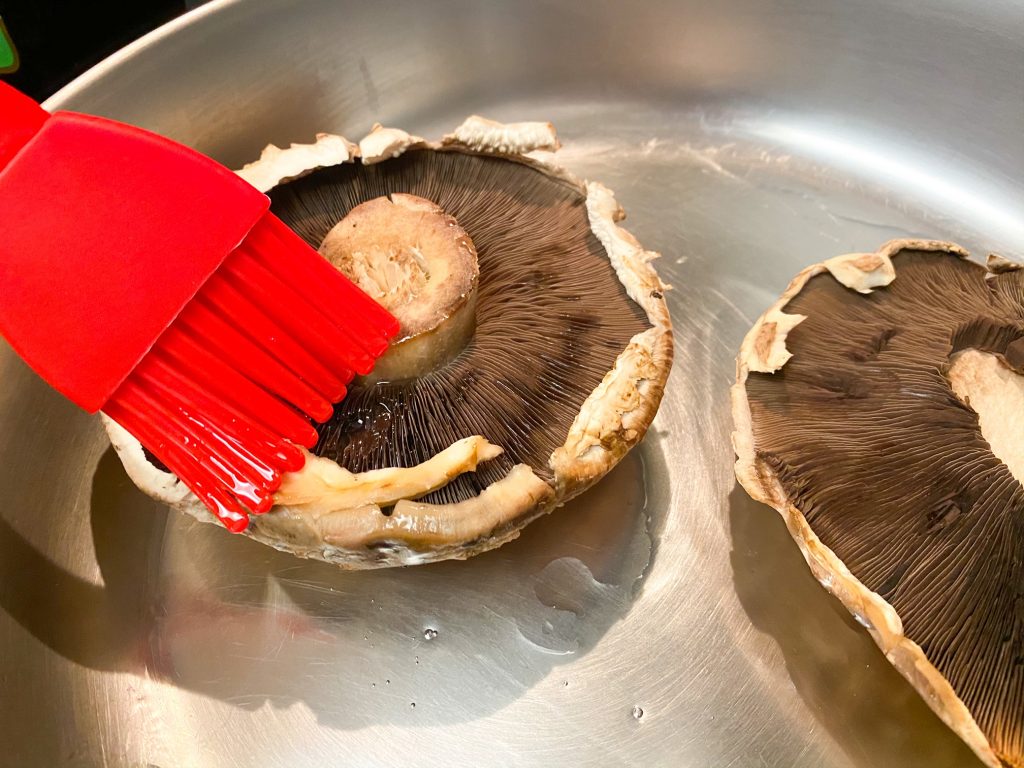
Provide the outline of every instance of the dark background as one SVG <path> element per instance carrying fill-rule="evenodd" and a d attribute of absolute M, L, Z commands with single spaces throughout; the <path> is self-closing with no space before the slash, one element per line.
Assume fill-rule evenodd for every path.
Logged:
<path fill-rule="evenodd" d="M 20 56 L 20 67 L 18 71 L 0 76 L 3 80 L 38 100 L 43 100 L 71 80 L 108 55 L 161 24 L 200 4 L 195 0 L 0 0 L 0 15 Z"/>

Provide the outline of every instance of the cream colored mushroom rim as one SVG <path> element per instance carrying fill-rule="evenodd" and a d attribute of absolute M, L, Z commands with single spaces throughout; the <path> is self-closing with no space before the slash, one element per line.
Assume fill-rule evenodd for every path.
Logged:
<path fill-rule="evenodd" d="M 258 160 L 245 166 L 237 173 L 263 192 L 323 167 L 358 161 L 369 165 L 396 157 L 411 148 L 493 155 L 530 165 L 579 189 L 585 195 L 589 222 L 630 298 L 644 309 L 652 327 L 633 337 L 608 373 L 583 404 L 562 445 L 549 457 L 554 476 L 554 489 L 524 465 L 517 465 L 506 477 L 476 497 L 454 505 L 434 505 L 414 501 L 503 451 L 480 436 L 467 437 L 418 466 L 350 473 L 331 460 L 310 455 L 302 471 L 286 476 L 271 512 L 254 518 L 245 535 L 295 554 L 333 561 L 351 567 L 371 567 L 358 553 L 379 541 L 392 544 L 387 557 L 377 557 L 377 565 L 409 564 L 476 553 L 513 539 L 523 525 L 593 484 L 642 439 L 660 403 L 672 358 L 672 329 L 664 295 L 667 288 L 649 263 L 659 254 L 644 249 L 631 234 L 617 224 L 626 216 L 611 191 L 596 182 L 583 182 L 553 163 L 550 155 L 561 146 L 551 123 L 500 123 L 473 115 L 439 142 L 430 142 L 401 130 L 377 125 L 358 144 L 332 134 L 318 134 L 314 143 L 265 148 Z M 141 444 L 109 417 L 103 417 L 107 432 L 131 479 L 148 494 L 207 523 L 216 520 L 176 476 L 158 469 L 147 460 Z M 316 541 L 289 541 L 297 524 Z M 384 506 L 394 506 L 391 515 L 381 513 Z"/>
<path fill-rule="evenodd" d="M 731 391 L 734 431 L 731 436 L 736 457 L 735 470 L 739 482 L 752 497 L 778 510 L 816 579 L 865 625 L 890 662 L 907 678 L 933 710 L 988 766 L 999 768 L 1003 766 L 963 701 L 915 642 L 904 635 L 901 618 L 889 603 L 858 580 L 828 546 L 824 545 L 810 527 L 801 511 L 791 503 L 775 473 L 767 463 L 759 460 L 755 450 L 751 413 L 745 385 L 750 372 L 772 373 L 781 369 L 792 356 L 785 346 L 786 335 L 807 316 L 784 313 L 784 308 L 804 287 L 810 279 L 827 271 L 845 287 L 864 294 L 893 282 L 897 275 L 891 258 L 900 251 L 909 250 L 955 255 L 966 259 L 970 255 L 958 245 L 934 240 L 900 239 L 886 243 L 875 253 L 856 253 L 839 256 L 804 269 L 790 283 L 780 298 L 759 318 L 744 339 L 737 360 L 737 380 Z"/>

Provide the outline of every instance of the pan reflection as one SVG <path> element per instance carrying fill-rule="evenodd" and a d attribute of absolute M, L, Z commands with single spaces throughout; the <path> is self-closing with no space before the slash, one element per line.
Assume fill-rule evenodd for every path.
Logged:
<path fill-rule="evenodd" d="M 442 723 L 478 718 L 503 707 L 546 676 L 560 662 L 584 655 L 630 608 L 653 556 L 653 543 L 665 509 L 649 503 L 644 482 L 645 463 L 662 461 L 654 439 L 632 453 L 594 490 L 526 529 L 520 539 L 496 551 L 467 561 L 370 572 L 346 572 L 320 562 L 304 561 L 170 512 L 135 489 L 111 449 L 101 457 L 94 477 L 90 520 L 102 585 L 93 584 L 54 565 L 0 518 L 0 546 L 11 555 L 0 564 L 0 606 L 50 649 L 81 666 L 148 677 L 246 709 L 304 702 L 324 726 L 355 728 L 375 722 Z"/>

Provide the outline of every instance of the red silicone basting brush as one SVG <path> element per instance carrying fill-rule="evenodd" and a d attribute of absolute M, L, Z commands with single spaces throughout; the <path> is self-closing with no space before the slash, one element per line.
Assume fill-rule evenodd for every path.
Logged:
<path fill-rule="evenodd" d="M 130 432 L 184 482 L 233 532 L 246 529 L 249 514 L 269 511 L 283 472 L 301 469 L 305 456 L 297 446 L 313 447 L 318 436 L 310 420 L 326 421 L 354 375 L 368 373 L 398 330 L 398 321 L 338 272 L 269 211 L 269 199 L 222 166 L 195 151 L 148 132 L 110 120 L 69 112 L 48 113 L 32 100 L 0 82 L 0 332 L 33 369 L 58 391 L 89 412 L 103 411 Z"/>

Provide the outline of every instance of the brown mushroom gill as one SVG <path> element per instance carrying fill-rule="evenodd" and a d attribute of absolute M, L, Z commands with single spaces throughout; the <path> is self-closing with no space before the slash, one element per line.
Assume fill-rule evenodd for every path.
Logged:
<path fill-rule="evenodd" d="M 891 603 L 902 620 L 904 631 L 950 683 L 1002 759 L 1012 766 L 1024 763 L 1024 489 L 986 441 L 976 412 L 956 397 L 946 376 L 953 358 L 964 349 L 991 353 L 1019 373 L 1024 359 L 1024 271 L 994 273 L 954 255 L 904 251 L 894 258 L 898 278 L 889 286 L 860 297 L 825 273 L 812 277 L 783 311 L 807 316 L 785 339 L 793 358 L 774 374 L 750 373 L 746 386 L 757 455 L 777 476 L 791 503 L 801 511 L 812 529 L 862 583 Z"/>
<path fill-rule="evenodd" d="M 471 498 L 506 475 L 516 463 L 529 464 L 542 478 L 553 478 L 547 461 L 563 442 L 582 404 L 604 377 L 633 336 L 650 327 L 644 311 L 628 298 L 603 248 L 591 231 L 584 196 L 579 188 L 514 160 L 451 151 L 411 150 L 396 158 L 372 165 L 350 164 L 324 168 L 270 191 L 272 210 L 314 247 L 357 204 L 394 193 L 411 193 L 437 204 L 467 232 L 477 250 L 479 262 L 475 333 L 463 351 L 446 365 L 414 380 L 355 386 L 321 430 L 315 453 L 332 459 L 354 473 L 387 466 L 413 466 L 430 458 L 463 437 L 480 434 L 505 452 L 424 499 L 449 504 Z"/>

